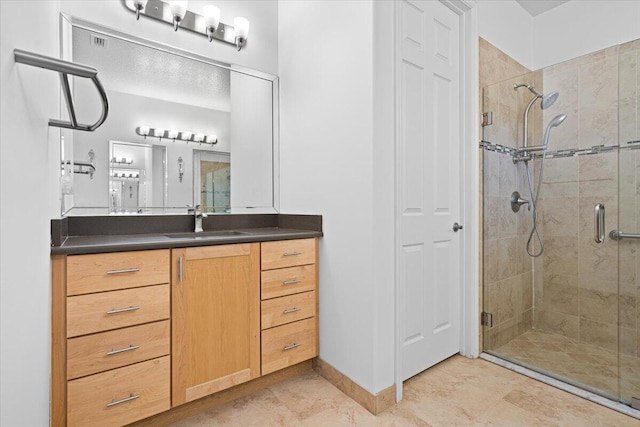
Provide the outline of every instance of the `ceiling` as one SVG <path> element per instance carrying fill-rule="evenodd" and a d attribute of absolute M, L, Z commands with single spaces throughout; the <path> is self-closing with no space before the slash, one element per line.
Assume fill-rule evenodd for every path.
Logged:
<path fill-rule="evenodd" d="M 568 2 L 570 0 L 515 0 L 533 17 L 548 11 L 563 4 Z"/>

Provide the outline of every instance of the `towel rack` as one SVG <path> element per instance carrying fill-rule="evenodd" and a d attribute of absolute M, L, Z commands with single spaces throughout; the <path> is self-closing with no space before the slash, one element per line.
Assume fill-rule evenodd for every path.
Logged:
<path fill-rule="evenodd" d="M 51 70 L 59 73 L 64 95 L 66 100 L 70 121 L 64 121 L 53 119 L 49 119 L 49 126 L 86 131 L 93 131 L 103 124 L 107 117 L 109 108 L 107 96 L 103 86 L 97 76 L 97 70 L 91 67 L 38 54 L 17 49 L 14 49 L 14 57 L 16 62 Z M 81 124 L 77 122 L 73 100 L 72 98 L 68 75 L 71 75 L 91 79 L 100 94 L 102 103 L 102 112 L 100 117 L 97 122 L 91 125 Z"/>

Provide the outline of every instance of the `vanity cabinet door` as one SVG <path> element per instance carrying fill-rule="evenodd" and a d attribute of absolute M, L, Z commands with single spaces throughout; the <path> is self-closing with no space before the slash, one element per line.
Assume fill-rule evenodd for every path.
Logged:
<path fill-rule="evenodd" d="M 176 406 L 256 378 L 260 375 L 260 243 L 253 243 L 177 249 L 172 250 L 172 405 Z"/>

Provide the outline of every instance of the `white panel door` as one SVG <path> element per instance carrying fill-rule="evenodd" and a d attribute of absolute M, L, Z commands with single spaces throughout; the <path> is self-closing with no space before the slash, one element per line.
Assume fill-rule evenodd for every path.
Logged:
<path fill-rule="evenodd" d="M 399 219 L 400 249 L 399 258 L 399 296 L 402 372 L 404 380 L 459 352 L 461 327 L 461 232 L 453 232 L 453 224 L 460 219 L 461 182 L 460 177 L 460 125 L 459 16 L 438 1 L 403 1 L 399 4 L 399 60 L 398 64 L 399 98 Z"/>

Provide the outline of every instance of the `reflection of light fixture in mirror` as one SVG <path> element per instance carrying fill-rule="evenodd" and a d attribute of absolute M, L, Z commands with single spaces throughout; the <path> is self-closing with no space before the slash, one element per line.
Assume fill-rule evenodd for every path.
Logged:
<path fill-rule="evenodd" d="M 204 144 L 214 145 L 218 143 L 218 139 L 216 134 L 200 132 L 196 133 L 189 131 L 166 130 L 163 128 L 154 128 L 147 126 L 138 126 L 135 130 L 138 135 L 142 136 L 146 139 L 148 137 L 155 137 L 160 139 L 165 138 L 171 139 L 175 142 L 178 140 L 189 142 L 193 141 L 201 144 L 206 143 Z"/>
<path fill-rule="evenodd" d="M 171 13 L 173 17 L 173 25 L 174 31 L 177 31 L 178 27 L 180 23 L 184 18 L 186 14 L 187 10 L 188 2 L 187 0 L 175 0 L 169 2 Z"/>
<path fill-rule="evenodd" d="M 179 182 L 182 182 L 183 180 L 183 173 L 184 175 L 183 168 L 183 164 L 184 162 L 181 156 L 179 157 L 178 157 L 177 161 L 179 169 Z"/>
<path fill-rule="evenodd" d="M 153 0 L 149 3 L 138 0 L 124 0 L 124 5 L 138 17 L 141 15 L 150 18 L 172 25 L 176 32 L 178 27 L 207 37 L 209 41 L 216 40 L 236 46 L 238 52 L 245 45 L 249 31 L 249 21 L 245 18 L 239 17 L 234 20 L 234 27 L 220 22 L 220 9 L 212 5 L 204 5 L 202 15 L 187 10 L 189 1 L 171 1 Z M 142 3 L 146 4 L 142 7 Z"/>
<path fill-rule="evenodd" d="M 148 126 L 138 126 L 140 127 L 136 128 L 136 133 L 145 137 L 146 140 L 146 136 L 149 135 L 150 129 Z"/>
<path fill-rule="evenodd" d="M 145 9 L 147 2 L 147 0 L 134 0 L 133 5 L 136 11 L 136 20 L 139 20 L 141 10 Z"/>
<path fill-rule="evenodd" d="M 234 25 L 236 34 L 235 39 L 236 47 L 239 52 L 246 42 L 250 27 L 250 21 L 243 17 L 236 17 L 234 20 Z"/>
<path fill-rule="evenodd" d="M 219 25 L 220 21 L 220 9 L 215 6 L 211 5 L 204 5 L 203 9 L 206 31 L 209 41 L 212 42 L 215 33 Z"/>

